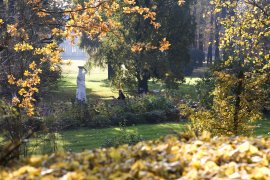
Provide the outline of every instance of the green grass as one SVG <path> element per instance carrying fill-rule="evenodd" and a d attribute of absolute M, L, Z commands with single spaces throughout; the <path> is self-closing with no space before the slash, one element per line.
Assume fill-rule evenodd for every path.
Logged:
<path fill-rule="evenodd" d="M 120 128 L 114 127 L 116 128 L 94 129 L 82 129 L 62 132 L 61 136 L 61 140 L 58 142 L 62 149 L 78 152 L 84 149 L 92 149 L 100 147 L 106 138 L 117 135 L 121 134 Z M 163 136 L 170 134 L 174 134 L 174 132 L 181 132 L 186 125 L 183 123 L 166 123 L 162 124 L 149 124 L 133 126 L 126 128 L 128 132 L 132 132 L 137 134 L 143 136 L 143 139 L 148 140 L 156 139 Z M 270 131 L 270 117 L 267 117 L 257 122 L 257 126 L 255 129 L 255 135 L 257 136 L 261 135 L 266 136 Z"/>
<path fill-rule="evenodd" d="M 80 152 L 86 149 L 91 149 L 100 148 L 105 141 L 105 139 L 111 137 L 116 136 L 120 136 L 123 131 L 118 127 L 112 127 L 114 128 L 94 129 L 83 129 L 64 131 L 56 134 L 56 139 L 57 147 L 58 151 L 65 151 Z M 134 133 L 143 137 L 144 140 L 151 140 L 156 139 L 169 134 L 175 134 L 175 132 L 181 132 L 184 127 L 184 123 L 166 123 L 162 124 L 152 124 L 138 125 L 124 128 L 127 132 Z M 50 139 L 49 135 L 42 140 L 38 138 L 32 139 L 29 145 L 29 152 L 35 154 L 48 153 L 53 145 L 50 141 L 46 142 L 45 140 Z"/>
<path fill-rule="evenodd" d="M 78 65 L 82 65 L 86 62 L 85 61 L 75 60 L 77 61 L 72 61 L 72 65 L 63 65 L 62 68 L 63 69 L 62 74 L 62 78 L 58 85 L 58 89 L 50 92 L 48 96 L 46 96 L 46 100 L 47 102 L 54 101 L 69 101 L 73 99 L 75 99 L 76 89 L 77 87 L 76 82 L 78 70 Z M 107 74 L 105 70 L 100 68 L 93 68 L 86 76 L 86 88 L 87 98 L 91 100 L 100 99 L 112 99 L 112 95 L 116 97 L 118 93 L 116 90 L 114 91 L 111 90 L 109 82 L 105 79 L 107 79 Z"/>
<path fill-rule="evenodd" d="M 46 98 L 47 103 L 48 102 L 60 100 L 58 101 L 69 101 L 75 98 L 76 88 L 76 81 L 78 70 L 78 65 L 84 65 L 85 61 L 73 60 L 71 65 L 62 65 L 63 70 L 62 74 L 62 78 L 58 85 L 58 89 L 51 92 Z M 91 100 L 102 99 L 112 99 L 112 96 L 117 97 L 118 91 L 111 88 L 108 80 L 107 79 L 107 69 L 98 68 L 91 69 L 89 74 L 86 75 L 86 86 L 87 98 Z M 178 91 L 182 95 L 188 95 L 193 98 L 196 98 L 196 94 L 194 86 L 200 78 L 191 77 L 187 77 L 185 83 L 181 85 Z M 153 82 L 154 81 L 149 81 L 149 91 L 156 90 L 156 89 L 161 90 L 162 88 L 162 84 Z"/>
<path fill-rule="evenodd" d="M 267 116 L 266 116 L 261 120 L 260 120 L 257 122 L 256 123 L 255 133 L 253 133 L 257 136 L 269 136 L 270 134 L 270 115 Z"/>
<path fill-rule="evenodd" d="M 111 137 L 116 136 L 120 136 L 122 132 L 119 127 L 111 127 L 113 128 L 93 129 L 81 129 L 64 131 L 56 134 L 56 139 L 57 147 L 59 151 L 65 151 L 80 152 L 86 149 L 91 149 L 100 148 L 103 143 L 104 143 L 105 139 Z M 156 139 L 169 134 L 175 134 L 175 132 L 181 132 L 185 127 L 186 123 L 165 123 L 161 124 L 148 124 L 132 126 L 125 128 L 127 132 L 134 133 L 143 137 L 144 140 L 151 140 Z M 268 136 L 270 131 L 270 118 L 269 116 L 257 122 L 257 126 L 254 131 L 255 131 L 254 135 L 259 136 Z M 30 147 L 30 151 L 34 151 L 34 154 L 39 154 L 43 152 L 49 152 L 48 148 L 52 146 L 51 142 L 45 142 L 40 140 L 36 138 L 31 142 Z M 50 138 L 49 136 L 44 139 Z"/>

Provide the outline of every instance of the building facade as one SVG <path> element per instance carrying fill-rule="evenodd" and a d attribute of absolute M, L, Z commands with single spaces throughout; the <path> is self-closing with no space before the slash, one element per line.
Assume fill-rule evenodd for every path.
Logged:
<path fill-rule="evenodd" d="M 80 60 L 87 60 L 89 57 L 86 51 L 84 50 L 86 49 L 80 49 L 78 45 L 76 44 L 78 44 L 78 40 L 76 40 L 74 46 L 69 40 L 65 40 L 64 42 L 60 44 L 60 47 L 64 49 L 64 52 L 61 53 L 61 55 L 63 59 Z"/>

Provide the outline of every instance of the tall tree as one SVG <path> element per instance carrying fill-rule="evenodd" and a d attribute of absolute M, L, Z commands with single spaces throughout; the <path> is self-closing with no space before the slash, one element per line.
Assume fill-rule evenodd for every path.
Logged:
<path fill-rule="evenodd" d="M 213 29 L 212 25 L 213 27 L 214 18 L 212 13 L 211 12 L 210 19 L 210 26 L 209 41 L 208 49 L 207 58 L 207 64 L 212 64 L 213 58 L 212 60 L 213 54 Z"/>
<path fill-rule="evenodd" d="M 214 2 L 215 12 L 219 12 L 224 9 L 227 13 L 226 16 L 220 18 L 218 23 L 223 24 L 224 31 L 220 31 L 220 48 L 223 54 L 223 60 L 214 73 L 216 77 L 216 84 L 213 92 L 214 100 L 212 109 L 208 111 L 204 110 L 197 113 L 191 118 L 199 123 L 198 127 L 205 128 L 218 134 L 236 135 L 243 134 L 251 134 L 252 123 L 261 117 L 261 111 L 268 97 L 269 91 L 270 49 L 269 45 L 270 35 L 269 31 L 270 23 L 269 18 L 270 6 L 267 0 L 255 1 L 251 0 L 239 1 L 228 1 L 222 2 L 217 0 L 212 2 Z"/>
<path fill-rule="evenodd" d="M 148 91 L 148 82 L 150 78 L 155 78 L 163 81 L 168 87 L 177 87 L 178 81 L 183 80 L 183 72 L 189 61 L 189 57 L 188 50 L 193 41 L 195 28 L 193 18 L 190 12 L 190 6 L 193 1 L 186 1 L 183 7 L 179 7 L 176 1 L 171 0 L 163 1 L 147 1 L 136 1 L 136 5 L 147 7 L 156 11 L 157 17 L 156 17 L 161 26 L 156 33 L 153 26 L 148 26 L 149 22 L 145 21 L 144 18 L 136 14 L 124 15 L 120 12 L 115 17 L 123 28 L 119 31 L 111 33 L 109 36 L 103 39 L 98 51 L 95 51 L 95 56 L 91 55 L 95 61 L 106 63 L 110 62 L 113 70 L 115 73 L 112 81 L 118 88 L 122 88 L 123 85 L 128 86 L 132 89 L 137 89 L 137 92 L 143 93 Z M 157 51 L 155 46 L 164 36 L 169 40 L 171 47 L 168 51 L 164 52 Z M 121 81 L 125 83 L 120 83 Z"/>
<path fill-rule="evenodd" d="M 48 14 L 42 12 L 38 13 L 36 11 L 29 2 L 25 0 L 20 1 L 8 0 L 6 5 L 2 4 L 3 9 L 2 10 L 5 15 L 3 19 L 4 23 L 1 27 L 1 44 L 2 48 L 0 56 L 0 77 L 2 93 L 6 94 L 9 97 L 18 97 L 22 95 L 20 101 L 24 103 L 25 105 L 31 103 L 30 96 L 26 103 L 23 97 L 28 97 L 28 93 L 33 95 L 37 92 L 32 86 L 26 87 L 25 85 L 17 87 L 15 83 L 11 84 L 7 83 L 7 76 L 10 76 L 9 83 L 14 78 L 21 82 L 28 79 L 30 80 L 32 76 L 39 74 L 39 72 L 34 70 L 36 68 L 28 66 L 40 63 L 49 57 L 42 52 L 42 48 L 48 47 L 47 53 L 51 50 L 55 50 L 54 58 L 54 62 L 60 62 L 60 49 L 57 48 L 57 42 L 59 39 L 53 37 L 52 29 L 63 25 L 64 20 L 63 15 L 59 14 L 48 15 Z M 48 69 L 50 61 L 42 63 L 39 71 L 43 70 L 43 75 L 40 74 L 40 80 L 45 84 L 50 80 L 54 81 L 58 78 L 60 78 L 59 73 L 50 71 Z M 40 7 L 50 10 L 60 10 L 56 3 L 51 2 L 49 3 L 44 3 L 40 4 Z M 33 47 L 39 48 L 41 52 L 33 51 Z M 31 88 L 31 93 L 27 91 L 30 90 Z M 48 82 L 46 86 L 49 86 Z"/>

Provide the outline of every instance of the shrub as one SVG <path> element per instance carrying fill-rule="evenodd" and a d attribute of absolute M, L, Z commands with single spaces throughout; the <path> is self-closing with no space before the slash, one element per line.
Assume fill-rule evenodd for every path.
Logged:
<path fill-rule="evenodd" d="M 93 127 L 102 128 L 111 126 L 111 122 L 108 116 L 104 115 L 100 114 L 102 115 L 97 115 L 92 118 L 89 122 L 85 122 L 87 123 L 86 126 L 89 127 Z"/>
<path fill-rule="evenodd" d="M 98 110 L 98 115 L 103 115 L 107 116 L 110 121 L 111 125 L 119 125 L 119 123 L 126 122 L 126 125 L 140 124 L 147 123 L 155 123 L 169 121 L 177 121 L 179 118 L 179 112 L 173 105 L 170 100 L 163 96 L 144 95 L 146 96 L 127 99 L 124 101 L 116 101 L 99 103 Z"/>
<path fill-rule="evenodd" d="M 49 129 L 54 131 L 74 129 L 87 126 L 92 119 L 94 113 L 92 112 L 94 107 L 90 106 L 92 105 L 67 102 L 59 101 L 61 102 L 55 102 L 51 104 L 47 104 L 42 107 L 40 111 L 43 113 L 40 114 L 45 116 L 45 121 L 46 125 Z M 43 108 L 44 109 L 49 112 L 43 112 Z"/>
<path fill-rule="evenodd" d="M 167 121 L 167 119 L 165 111 L 157 110 L 153 110 L 155 111 L 146 112 L 145 115 L 146 122 L 151 123 L 160 123 L 166 121 Z"/>
<path fill-rule="evenodd" d="M 214 91 L 215 85 L 215 78 L 211 76 L 207 76 L 209 77 L 202 78 L 202 80 L 197 83 L 195 87 L 196 88 L 196 92 L 198 96 L 199 102 L 200 100 L 200 105 L 208 109 L 210 109 L 212 107 L 213 103 L 213 99 L 214 97 L 212 93 Z"/>
<path fill-rule="evenodd" d="M 123 120 L 126 121 L 126 125 L 141 124 L 146 123 L 146 120 L 144 114 L 139 113 L 139 114 L 128 112 L 127 112 L 123 114 Z"/>
<path fill-rule="evenodd" d="M 33 179 L 54 179 L 58 178 L 67 179 L 181 179 L 270 179 L 270 170 L 268 162 L 270 161 L 269 151 L 270 145 L 270 138 L 254 137 L 249 138 L 240 136 L 236 137 L 217 137 L 211 138 L 209 133 L 205 133 L 198 138 L 185 134 L 178 137 L 168 136 L 158 140 L 153 141 L 141 142 L 133 146 L 124 145 L 116 148 L 99 149 L 92 151 L 87 151 L 80 153 L 60 153 L 49 156 L 35 156 L 20 162 L 12 167 L 0 168 L 0 176 L 4 179 L 24 179 L 25 177 Z"/>
<path fill-rule="evenodd" d="M 126 121 L 126 125 L 140 124 L 147 123 L 155 123 L 169 121 L 177 121 L 179 118 L 179 111 L 174 107 L 172 103 L 168 98 L 162 96 L 144 95 L 146 96 L 132 98 L 128 98 L 124 101 L 113 100 L 111 101 L 106 101 L 98 100 L 100 101 L 91 102 L 88 104 L 81 104 L 65 102 L 56 102 L 51 105 L 52 112 L 46 115 L 45 121 L 50 130 L 61 130 L 74 129 L 80 127 L 100 128 L 113 126 L 117 126 L 125 121 Z"/>
<path fill-rule="evenodd" d="M 120 130 L 119 134 L 112 137 L 107 137 L 104 141 L 101 147 L 117 147 L 123 144 L 134 145 L 139 142 L 142 141 L 143 141 L 143 137 L 139 135 L 137 134 L 139 133 L 129 132 L 127 131 L 126 126 L 126 121 L 122 122 L 124 123 L 120 123 Z"/>
<path fill-rule="evenodd" d="M 169 109 L 168 109 L 165 111 L 167 119 L 167 120 L 177 122 L 180 120 L 180 115 L 179 117 L 180 111 L 176 108 L 171 108 Z"/>

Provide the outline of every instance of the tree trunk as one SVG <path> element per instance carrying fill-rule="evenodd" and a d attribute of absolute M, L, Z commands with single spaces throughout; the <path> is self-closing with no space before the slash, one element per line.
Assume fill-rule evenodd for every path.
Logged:
<path fill-rule="evenodd" d="M 138 80 L 138 93 L 141 94 L 148 93 L 149 89 L 148 88 L 148 78 L 144 77 L 143 78 Z"/>
<path fill-rule="evenodd" d="M 108 80 L 111 80 L 114 75 L 114 70 L 113 70 L 111 61 L 108 61 Z"/>
<path fill-rule="evenodd" d="M 199 38 L 198 49 L 202 52 L 204 52 L 204 27 L 205 23 L 203 17 L 201 16 L 200 15 L 199 24 L 200 22 L 199 26 L 198 31 L 199 29 L 199 35 L 198 33 L 199 37 L 197 38 Z M 203 65 L 203 63 L 204 59 L 199 59 L 198 65 L 199 67 Z M 201 10 L 201 13 L 203 13 L 203 10 Z"/>
<path fill-rule="evenodd" d="M 216 17 L 215 24 L 215 63 L 219 62 L 220 61 L 220 57 L 219 44 L 220 44 L 219 41 L 219 37 L 220 39 L 219 35 L 220 27 L 219 23 L 217 19 L 217 15 Z"/>
<path fill-rule="evenodd" d="M 243 72 L 240 72 L 238 75 L 238 81 L 235 93 L 235 110 L 233 116 L 233 133 L 234 135 L 238 135 L 239 133 L 239 114 L 241 107 L 240 105 L 241 101 L 240 96 L 243 90 Z"/>
<path fill-rule="evenodd" d="M 212 50 L 213 46 L 212 48 L 212 42 L 210 37 L 210 42 L 208 43 L 210 43 L 208 47 L 207 61 L 207 64 L 212 64 Z M 210 34 L 210 36 L 211 36 L 211 35 Z"/>
<path fill-rule="evenodd" d="M 211 16 L 210 24 L 211 28 L 210 27 L 209 41 L 208 51 L 207 58 L 207 64 L 212 64 L 213 47 L 213 26 L 212 28 L 213 24 L 213 18 L 214 20 L 213 15 L 212 13 Z"/>

